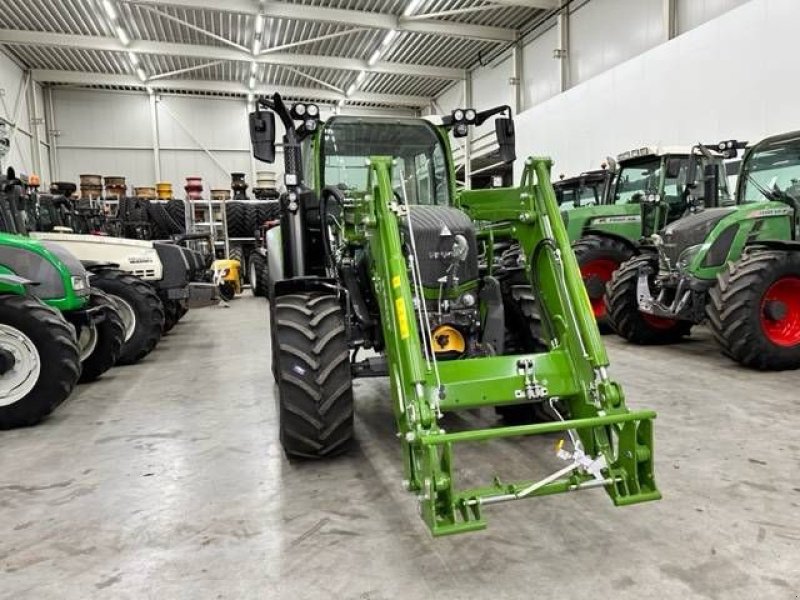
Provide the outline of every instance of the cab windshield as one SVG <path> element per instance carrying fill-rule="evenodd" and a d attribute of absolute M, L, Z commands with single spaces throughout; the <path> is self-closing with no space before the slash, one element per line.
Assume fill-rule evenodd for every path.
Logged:
<path fill-rule="evenodd" d="M 395 193 L 410 204 L 439 205 L 449 205 L 449 180 L 443 145 L 433 126 L 424 121 L 396 119 L 363 119 L 347 117 L 340 117 L 329 120 L 323 133 L 322 154 L 322 186 L 336 186 L 350 193 L 366 193 L 369 172 L 368 161 L 371 156 L 390 156 L 397 161 L 392 171 L 393 177 L 392 183 Z"/>
<path fill-rule="evenodd" d="M 660 181 L 662 173 L 662 161 L 660 157 L 651 157 L 627 162 L 621 168 L 617 180 L 614 198 L 614 204 L 640 203 L 647 195 L 659 193 Z"/>
<path fill-rule="evenodd" d="M 557 200 L 559 205 L 562 210 L 568 210 L 577 207 L 589 206 L 600 204 L 604 185 L 603 182 L 588 182 L 582 182 L 570 183 L 560 186 L 557 183 L 555 187 Z"/>
<path fill-rule="evenodd" d="M 796 201 L 800 201 L 800 136 L 794 138 L 777 140 L 755 149 L 742 167 L 739 178 L 741 187 L 739 202 L 745 203 L 764 202 L 770 200 L 779 200 L 781 195 L 787 195 Z"/>

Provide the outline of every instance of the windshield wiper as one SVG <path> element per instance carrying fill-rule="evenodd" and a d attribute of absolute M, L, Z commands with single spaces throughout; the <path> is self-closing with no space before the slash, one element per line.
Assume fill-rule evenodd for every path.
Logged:
<path fill-rule="evenodd" d="M 750 173 L 747 176 L 748 181 L 753 184 L 762 195 L 769 200 L 773 201 L 777 201 L 777 195 L 774 191 L 770 191 L 770 190 L 763 186 L 757 181 L 754 178 Z"/>

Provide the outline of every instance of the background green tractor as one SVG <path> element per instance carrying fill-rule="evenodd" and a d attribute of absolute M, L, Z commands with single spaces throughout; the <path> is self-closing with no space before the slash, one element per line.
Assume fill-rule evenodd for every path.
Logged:
<path fill-rule="evenodd" d="M 643 235 L 648 235 L 659 227 L 654 222 L 667 223 L 681 217 L 696 204 L 712 204 L 729 196 L 723 165 L 724 155 L 718 152 L 701 151 L 699 147 L 646 147 L 620 154 L 611 169 L 615 174 L 614 181 L 605 188 L 609 193 L 599 201 L 561 209 L 595 316 L 602 328 L 608 324 L 604 298 L 606 285 L 620 265 L 638 253 L 638 242 Z M 700 186 L 714 170 L 721 173 L 714 180 L 717 189 L 711 190 Z M 653 199 L 659 200 L 657 211 Z"/>
<path fill-rule="evenodd" d="M 643 344 L 673 342 L 688 334 L 692 326 L 707 321 L 724 354 L 747 367 L 773 370 L 800 368 L 800 190 L 800 131 L 767 138 L 749 148 L 742 159 L 735 203 L 703 209 L 674 222 L 650 237 L 646 251 L 621 267 L 609 285 L 607 302 L 612 325 L 617 332 L 631 342 Z"/>
<path fill-rule="evenodd" d="M 0 274 L 4 279 L 2 290 L 3 315 L 0 347 L 4 354 L 4 374 L 0 382 L 0 396 L 5 398 L 0 409 L 0 428 L 32 424 L 44 417 L 66 397 L 74 384 L 72 373 L 82 381 L 92 381 L 116 364 L 124 338 L 123 322 L 112 300 L 101 290 L 91 288 L 87 271 L 75 257 L 59 245 L 35 240 L 12 231 L 0 233 Z M 5 214 L 14 215 L 19 182 L 10 168 L 6 177 L 0 178 L 0 204 Z M 79 365 L 74 364 L 72 346 L 66 339 L 62 322 L 67 323 L 78 353 Z M 12 217 L 6 224 L 8 230 L 15 230 L 17 223 Z M 50 334 L 42 331 L 52 327 Z"/>
<path fill-rule="evenodd" d="M 590 488 L 604 488 L 617 506 L 660 498 L 653 476 L 652 411 L 629 411 L 619 385 L 609 377 L 607 358 L 553 192 L 549 158 L 528 159 L 520 187 L 457 192 L 449 135 L 466 136 L 470 127 L 494 118 L 501 156 L 508 162 L 514 159 L 514 126 L 507 106 L 487 110 L 459 109 L 439 119 L 334 117 L 321 124 L 317 107 L 301 103 L 288 107 L 278 94 L 260 99 L 249 119 L 255 157 L 270 163 L 275 158 L 276 114 L 282 123 L 286 192 L 280 197 L 280 225 L 267 230 L 271 348 L 279 401 L 280 440 L 288 457 L 323 458 L 345 451 L 354 436 L 353 377 L 388 377 L 407 489 L 418 497 L 421 515 L 435 536 L 484 528 L 484 509 L 497 503 Z M 565 436 L 555 450 L 563 466 L 525 481 L 501 481 L 497 476 L 481 486 L 459 489 L 453 449 L 459 443 L 556 432 Z M 475 428 L 475 421 L 456 418 L 444 430 L 443 414 L 483 407 L 527 414 L 526 424 L 510 425 L 505 418 Z M 527 312 L 532 301 L 540 318 L 541 341 Z M 521 259 L 509 265 L 503 256 L 516 243 Z M 553 421 L 534 422 L 546 412 Z"/>

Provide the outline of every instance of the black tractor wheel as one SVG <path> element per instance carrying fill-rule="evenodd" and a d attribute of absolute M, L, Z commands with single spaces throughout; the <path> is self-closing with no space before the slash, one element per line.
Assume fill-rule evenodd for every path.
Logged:
<path fill-rule="evenodd" d="M 176 222 L 167 210 L 164 205 L 159 202 L 152 201 L 147 203 L 147 213 L 152 224 L 154 225 L 153 230 L 158 232 L 160 239 L 167 239 L 170 235 L 182 233 L 185 229 L 185 225 L 184 221 Z"/>
<path fill-rule="evenodd" d="M 248 227 L 245 203 L 238 201 L 229 201 L 225 203 L 227 227 L 229 237 L 245 237 L 252 236 L 252 232 L 248 232 Z"/>
<path fill-rule="evenodd" d="M 164 307 L 155 290 L 149 284 L 134 276 L 120 270 L 112 269 L 105 269 L 96 273 L 92 279 L 92 285 L 106 292 L 115 303 L 125 326 L 125 340 L 117 364 L 122 365 L 134 364 L 152 351 L 160 340 L 165 318 Z"/>
<path fill-rule="evenodd" d="M 595 235 L 589 235 L 578 240 L 572 245 L 590 301 L 595 318 L 602 331 L 608 331 L 609 327 L 604 298 L 607 284 L 612 278 L 614 272 L 619 269 L 620 265 L 628 260 L 634 255 L 634 251 L 626 244 L 614 238 Z"/>
<path fill-rule="evenodd" d="M 185 231 L 185 205 L 183 200 L 177 199 L 170 199 L 165 206 L 166 212 L 170 215 L 174 222 L 180 226 L 180 230 L 181 232 Z"/>
<path fill-rule="evenodd" d="M 280 439 L 286 454 L 291 457 L 320 458 L 339 454 L 345 450 L 353 436 L 354 407 L 348 345 L 342 311 L 339 301 L 335 296 L 318 293 L 304 293 L 276 297 L 275 306 L 275 340 L 278 346 L 273 348 L 273 353 L 277 353 L 278 381 L 280 409 Z"/>
<path fill-rule="evenodd" d="M 259 227 L 257 206 L 253 203 L 245 203 L 245 220 L 247 228 L 246 237 L 254 237 L 256 229 Z"/>
<path fill-rule="evenodd" d="M 244 251 L 242 247 L 238 245 L 231 245 L 229 248 L 229 259 L 239 261 L 241 277 L 244 281 L 245 275 L 247 272 L 247 268 Z"/>
<path fill-rule="evenodd" d="M 268 273 L 268 268 L 267 259 L 258 252 L 252 252 L 248 261 L 248 266 L 249 280 L 254 296 L 259 297 L 267 297 Z"/>
<path fill-rule="evenodd" d="M 180 319 L 180 314 L 181 306 L 179 301 L 175 300 L 167 300 L 166 302 L 162 301 L 164 309 L 164 323 L 162 333 L 166 334 L 171 331 Z"/>
<path fill-rule="evenodd" d="M 710 291 L 706 309 L 710 327 L 724 354 L 747 367 L 762 370 L 783 370 L 800 368 L 800 253 L 788 251 L 758 251 L 745 256 L 737 262 L 729 265 L 718 275 L 716 284 Z"/>
<path fill-rule="evenodd" d="M 78 380 L 80 373 L 80 355 L 74 330 L 61 314 L 32 297 L 6 295 L 0 297 L 0 430 L 34 425 L 49 414 L 70 395 Z"/>
<path fill-rule="evenodd" d="M 91 327 L 82 327 L 79 336 L 79 345 L 81 349 L 81 364 L 82 368 L 79 382 L 93 382 L 114 366 L 119 358 L 125 336 L 125 326 L 113 300 L 105 293 L 99 289 L 92 288 L 90 298 L 90 306 L 99 310 L 102 314 L 102 320 Z M 89 344 L 82 343 L 85 339 Z"/>
<path fill-rule="evenodd" d="M 638 305 L 637 284 L 640 267 L 650 267 L 653 273 L 658 272 L 658 257 L 652 254 L 644 254 L 633 258 L 622 264 L 607 287 L 606 304 L 609 325 L 618 334 L 630 342 L 641 345 L 651 345 L 675 343 L 690 333 L 692 325 L 690 322 L 659 317 L 641 312 Z M 650 279 L 651 286 L 655 276 Z"/>

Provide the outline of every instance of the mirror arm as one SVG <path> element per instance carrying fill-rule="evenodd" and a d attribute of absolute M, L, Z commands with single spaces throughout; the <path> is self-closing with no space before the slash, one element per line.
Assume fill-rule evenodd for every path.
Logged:
<path fill-rule="evenodd" d="M 491 117 L 499 114 L 507 112 L 510 119 L 512 117 L 510 106 L 506 105 L 502 105 L 477 113 L 474 125 L 479 126 L 483 124 L 487 120 Z"/>

